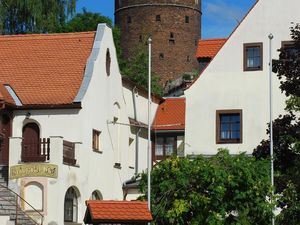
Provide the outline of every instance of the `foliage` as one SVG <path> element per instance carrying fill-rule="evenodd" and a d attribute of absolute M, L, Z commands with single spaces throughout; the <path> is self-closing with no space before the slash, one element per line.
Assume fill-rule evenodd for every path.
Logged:
<path fill-rule="evenodd" d="M 244 154 L 233 156 L 226 150 L 222 150 L 215 156 L 208 158 L 198 157 L 192 160 L 185 158 L 175 158 L 163 161 L 156 165 L 152 172 L 152 211 L 154 218 L 156 224 L 185 224 L 202 225 L 207 224 L 216 225 L 221 224 L 260 225 L 269 224 L 271 216 L 271 206 L 265 199 L 271 192 L 269 174 L 269 163 L 263 160 L 256 161 L 254 157 L 250 157 Z M 147 178 L 145 174 L 142 175 L 141 190 L 145 194 Z"/>
<path fill-rule="evenodd" d="M 281 224 L 299 224 L 300 212 L 299 206 L 300 194 L 300 120 L 299 116 L 300 108 L 300 25 L 296 23 L 295 27 L 291 27 L 291 36 L 293 40 L 293 44 L 287 48 L 281 48 L 279 60 L 274 60 L 273 72 L 277 73 L 278 76 L 281 81 L 280 88 L 285 94 L 288 97 L 286 109 L 289 113 L 274 120 L 273 125 L 274 155 L 275 159 L 275 183 L 276 191 L 283 194 L 282 200 L 286 206 L 280 215 L 278 220 L 283 221 Z M 269 158 L 269 140 L 263 140 L 260 144 L 254 151 L 253 155 L 257 158 Z M 269 127 L 266 133 L 269 134 Z M 283 222 L 288 220 L 288 223 Z"/>
<path fill-rule="evenodd" d="M 63 28 L 68 17 L 73 15 L 75 11 L 76 5 L 76 0 L 0 0 L 0 32 L 3 34 L 37 33 L 60 32 Z"/>
<path fill-rule="evenodd" d="M 105 23 L 109 26 L 112 27 L 112 20 L 109 18 L 98 13 L 95 13 L 89 12 L 85 9 L 87 8 L 83 8 L 83 12 L 82 13 L 78 13 L 69 21 L 67 23 L 65 27 L 65 31 L 68 32 L 77 32 L 90 31 L 94 31 L 97 29 L 97 25 L 100 23 Z"/>
<path fill-rule="evenodd" d="M 104 16 L 99 13 L 95 13 L 89 12 L 84 7 L 82 13 L 78 13 L 69 21 L 65 24 L 63 31 L 66 32 L 77 32 L 92 31 L 96 31 L 97 29 L 97 25 L 100 23 L 105 23 L 110 27 L 112 27 L 113 35 L 114 40 L 118 58 L 120 59 L 121 52 L 120 43 L 120 29 L 117 27 L 113 27 L 112 20 L 108 17 Z"/>
<path fill-rule="evenodd" d="M 148 89 L 148 52 L 146 48 L 143 44 L 139 44 L 131 53 L 132 57 L 131 57 L 126 60 L 121 60 L 120 63 L 121 71 L 123 75 L 129 78 L 133 81 L 139 85 L 140 85 L 146 89 Z M 156 94 L 161 95 L 163 92 L 162 86 L 159 83 L 159 76 L 156 76 L 158 75 L 152 73 L 151 78 L 151 84 L 152 92 Z"/>

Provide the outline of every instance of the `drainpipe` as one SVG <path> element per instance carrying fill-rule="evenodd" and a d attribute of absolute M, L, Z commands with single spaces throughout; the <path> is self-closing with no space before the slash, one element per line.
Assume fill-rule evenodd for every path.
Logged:
<path fill-rule="evenodd" d="M 135 153 L 135 175 L 139 174 L 138 173 L 139 165 L 138 167 L 139 163 L 139 137 L 141 130 L 141 128 L 139 127 L 137 132 L 136 135 Z M 138 116 L 137 117 L 137 112 L 136 97 L 138 94 L 137 88 L 136 85 L 133 89 L 133 99 L 134 115 L 134 119 L 137 120 Z"/>
<path fill-rule="evenodd" d="M 137 132 L 136 135 L 136 144 L 135 148 L 136 146 L 136 150 L 135 159 L 136 157 L 135 164 L 135 175 L 137 175 L 139 171 L 138 168 L 139 170 L 139 166 L 138 162 L 139 164 L 138 158 L 139 160 L 139 137 L 141 130 L 141 128 L 139 127 Z"/>

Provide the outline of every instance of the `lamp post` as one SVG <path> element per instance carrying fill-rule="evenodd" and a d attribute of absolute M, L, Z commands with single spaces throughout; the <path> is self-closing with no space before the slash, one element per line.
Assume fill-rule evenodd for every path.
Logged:
<path fill-rule="evenodd" d="M 274 200 L 273 198 L 274 194 L 274 166 L 273 147 L 273 99 L 272 88 L 273 84 L 272 79 L 272 44 L 273 34 L 269 34 L 268 39 L 269 37 L 269 94 L 270 120 L 270 150 L 271 170 L 271 181 L 272 189 L 271 204 L 273 204 Z M 272 225 L 274 225 L 275 224 L 274 209 L 273 207 L 272 214 Z"/>
<path fill-rule="evenodd" d="M 152 158 L 151 139 L 151 95 L 151 51 L 152 50 L 151 48 L 152 40 L 150 36 L 148 39 L 148 46 L 149 50 L 148 55 L 148 64 L 149 62 L 148 69 L 148 149 L 147 154 L 148 158 L 147 163 L 147 178 L 148 176 L 147 182 L 148 189 L 147 187 L 147 194 L 148 208 L 150 212 L 151 210 L 151 178 L 152 162 Z"/>

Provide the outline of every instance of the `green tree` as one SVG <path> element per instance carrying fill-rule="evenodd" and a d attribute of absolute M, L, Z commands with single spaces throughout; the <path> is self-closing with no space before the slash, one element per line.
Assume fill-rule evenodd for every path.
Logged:
<path fill-rule="evenodd" d="M 148 52 L 144 44 L 139 44 L 133 51 L 130 55 L 133 55 L 129 59 L 125 60 L 120 59 L 120 68 L 123 75 L 129 78 L 136 83 L 140 85 L 146 89 L 148 89 Z M 151 84 L 152 92 L 156 94 L 161 95 L 163 94 L 163 89 L 159 82 L 160 78 L 156 74 L 152 73 L 151 78 L 152 86 Z"/>
<path fill-rule="evenodd" d="M 72 19 L 68 21 L 64 27 L 63 31 L 66 32 L 75 32 L 92 31 L 96 31 L 98 23 L 105 23 L 110 27 L 112 28 L 113 36 L 116 49 L 118 58 L 120 60 L 121 53 L 120 40 L 120 29 L 117 27 L 113 27 L 112 22 L 112 20 L 108 17 L 104 16 L 99 13 L 95 13 L 89 12 L 84 7 L 82 13 L 77 13 Z"/>
<path fill-rule="evenodd" d="M 152 211 L 154 218 L 155 224 L 170 224 L 217 225 L 221 224 L 260 225 L 270 224 L 271 212 L 272 207 L 265 199 L 271 192 L 268 162 L 263 160 L 257 160 L 244 154 L 233 156 L 226 150 L 221 150 L 219 153 L 211 158 L 198 157 L 194 159 L 180 158 L 175 158 L 158 163 L 154 168 L 152 172 Z M 141 190 L 145 194 L 147 178 L 145 174 L 142 175 Z M 142 196 L 145 200 L 146 195 Z"/>
<path fill-rule="evenodd" d="M 72 16 L 75 11 L 76 5 L 76 0 L 0 0 L 0 32 L 3 34 L 12 34 L 29 33 L 33 33 L 60 32 L 63 28 L 67 19 Z"/>
<path fill-rule="evenodd" d="M 117 54 L 117 57 L 120 65 L 125 71 L 129 73 L 131 71 L 128 68 L 129 63 L 126 62 L 122 60 L 121 55 L 121 50 L 120 41 L 121 35 L 120 30 L 119 28 L 115 26 L 113 28 L 112 20 L 108 17 L 104 16 L 99 13 L 95 13 L 89 12 L 84 7 L 82 13 L 77 13 L 71 20 L 67 22 L 63 30 L 65 32 L 77 32 L 92 31 L 96 31 L 98 23 L 105 23 L 110 27 L 112 28 L 113 36 Z M 131 78 L 130 76 L 127 77 Z M 133 81 L 135 81 L 134 78 Z"/>
<path fill-rule="evenodd" d="M 280 88 L 285 94 L 288 97 L 286 111 L 287 109 L 287 114 L 276 119 L 273 123 L 273 131 L 275 166 L 275 184 L 276 192 L 283 194 L 283 196 L 280 201 L 284 207 L 284 209 L 277 219 L 280 224 L 298 225 L 300 220 L 300 206 L 299 204 L 300 198 L 300 119 L 299 115 L 300 109 L 300 29 L 300 25 L 297 24 L 291 28 L 291 36 L 294 42 L 280 49 L 280 55 L 279 60 L 274 60 L 273 72 L 275 72 L 281 81 Z M 268 140 L 263 140 L 258 147 L 254 150 L 253 155 L 257 158 L 270 158 L 269 149 L 270 144 Z M 267 134 L 270 133 L 269 128 L 268 127 Z"/>

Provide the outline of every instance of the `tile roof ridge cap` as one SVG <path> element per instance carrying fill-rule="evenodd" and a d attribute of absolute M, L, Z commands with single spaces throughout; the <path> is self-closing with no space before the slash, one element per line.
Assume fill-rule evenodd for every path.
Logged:
<path fill-rule="evenodd" d="M 164 100 L 181 100 L 186 99 L 185 95 L 184 97 L 164 97 Z"/>
<path fill-rule="evenodd" d="M 228 37 L 226 38 L 211 38 L 203 39 L 199 39 L 199 41 L 224 41 L 228 39 Z"/>
<path fill-rule="evenodd" d="M 50 39 L 55 37 L 66 38 L 70 38 L 70 36 L 76 37 L 82 35 L 80 36 L 96 34 L 96 31 L 87 31 L 85 32 L 75 32 L 61 33 L 57 33 L 39 34 L 20 34 L 4 35 L 0 35 L 0 40 L 6 39 L 13 40 L 19 39 L 19 40 L 23 38 L 24 39 L 36 39 L 40 38 L 41 39 L 45 38 L 46 39 Z"/>
<path fill-rule="evenodd" d="M 126 200 L 87 200 L 86 202 L 87 204 L 91 203 L 98 204 L 125 204 L 131 203 L 140 204 L 147 204 L 147 202 L 145 201 L 140 201 L 134 200 L 130 201 Z"/>

